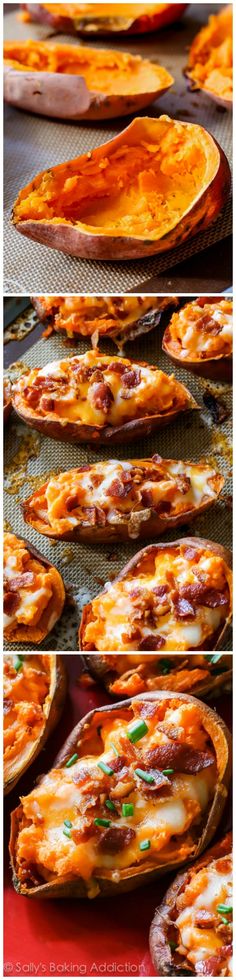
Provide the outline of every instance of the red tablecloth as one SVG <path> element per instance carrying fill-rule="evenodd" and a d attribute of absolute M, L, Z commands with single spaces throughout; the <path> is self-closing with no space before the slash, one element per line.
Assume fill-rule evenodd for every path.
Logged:
<path fill-rule="evenodd" d="M 148 940 L 149 928 L 154 911 L 169 883 L 168 876 L 150 886 L 112 899 L 93 900 L 41 901 L 27 899 L 17 895 L 12 886 L 8 855 L 9 823 L 10 811 L 17 805 L 19 797 L 19 784 L 6 800 L 5 821 L 5 844 L 4 935 L 4 976 L 35 977 L 71 976 L 114 977 L 156 976 L 149 954 Z M 25 775 L 20 784 L 21 795 L 29 792 L 37 775 L 49 769 L 55 756 L 71 729 L 86 712 L 95 706 L 107 703 L 109 699 L 101 687 L 95 686 L 86 690 L 79 685 L 80 664 L 78 655 L 65 655 L 68 674 L 68 693 L 64 712 L 59 725 L 33 766 Z M 223 696 L 214 705 L 231 728 L 231 697 Z M 228 820 L 228 813 L 223 816 L 222 829 L 224 833 Z"/>

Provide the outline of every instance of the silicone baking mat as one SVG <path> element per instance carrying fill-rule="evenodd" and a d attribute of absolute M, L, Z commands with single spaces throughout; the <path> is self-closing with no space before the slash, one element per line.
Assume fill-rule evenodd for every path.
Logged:
<path fill-rule="evenodd" d="M 73 603 L 65 611 L 60 622 L 41 647 L 46 650 L 75 650 L 77 645 L 77 631 L 83 606 L 103 589 L 105 582 L 112 580 L 123 566 L 143 545 L 133 541 L 123 545 L 88 545 L 53 542 L 39 534 L 23 521 L 20 504 L 22 499 L 26 498 L 53 473 L 69 469 L 82 464 L 111 458 L 112 449 L 103 447 L 96 450 L 88 445 L 74 446 L 53 441 L 28 428 L 12 414 L 5 437 L 5 483 L 4 506 L 5 528 L 25 537 L 48 559 L 57 566 L 63 577 Z M 169 540 L 190 534 L 206 537 L 231 548 L 231 493 L 232 457 L 231 433 L 232 391 L 231 386 L 208 383 L 181 369 L 176 369 L 176 378 L 185 383 L 200 406 L 200 411 L 178 419 L 168 427 L 151 436 L 114 448 L 113 457 L 122 459 L 146 457 L 158 453 L 163 457 L 197 461 L 203 459 L 217 465 L 224 474 L 226 481 L 222 500 L 204 515 L 195 519 L 193 525 L 187 525 L 163 536 L 163 540 Z M 40 339 L 23 356 L 25 365 L 40 366 L 58 358 L 84 352 L 89 345 L 81 339 L 76 347 L 70 346 L 57 334 L 47 339 Z M 161 350 L 162 326 L 126 346 L 128 356 L 156 364 L 168 373 L 172 373 L 172 363 Z M 209 411 L 204 407 L 203 396 L 208 386 L 212 393 L 221 397 L 225 405 L 228 416 L 224 423 L 217 426 L 213 424 Z M 114 344 L 102 342 L 100 346 L 104 352 L 114 352 Z M 231 638 L 228 634 L 223 649 L 232 650 Z M 168 321 L 171 313 L 167 310 L 162 319 L 163 327 Z M 35 313 L 28 311 L 25 316 L 29 322 L 31 314 L 35 324 Z M 15 369 L 18 375 L 23 366 L 20 361 Z"/>
<path fill-rule="evenodd" d="M 39 172 L 90 150 L 103 143 L 122 130 L 131 121 L 131 117 L 126 117 L 106 123 L 68 124 L 42 118 L 6 107 L 4 136 L 5 152 L 5 220 L 4 233 L 5 255 L 5 294 L 20 292 L 40 293 L 47 292 L 56 293 L 67 292 L 109 292 L 136 291 L 143 282 L 228 236 L 231 231 L 231 203 L 226 206 L 213 226 L 185 244 L 162 255 L 146 259 L 117 262 L 97 262 L 72 258 L 33 242 L 18 234 L 10 223 L 11 209 L 19 191 Z M 90 42 L 99 47 L 108 46 L 128 50 L 159 61 L 170 71 L 176 81 L 173 89 L 145 111 L 147 115 L 158 116 L 164 113 L 181 120 L 198 122 L 213 134 L 221 145 L 231 164 L 232 140 L 231 115 L 202 94 L 190 93 L 182 72 L 187 62 L 187 49 L 202 23 L 206 22 L 209 14 L 219 10 L 222 5 L 202 3 L 189 5 L 182 21 L 172 27 L 156 34 L 117 40 L 102 39 Z M 41 39 L 50 36 L 50 29 L 33 24 L 24 25 L 13 12 L 5 17 L 5 36 L 9 39 L 33 37 Z M 56 35 L 57 40 L 75 43 L 72 38 Z"/>

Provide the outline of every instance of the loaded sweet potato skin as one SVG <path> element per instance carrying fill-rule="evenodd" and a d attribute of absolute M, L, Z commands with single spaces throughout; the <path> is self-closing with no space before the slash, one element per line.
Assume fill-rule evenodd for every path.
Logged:
<path fill-rule="evenodd" d="M 62 713 L 66 691 L 66 674 L 62 656 L 52 654 L 44 654 L 4 655 L 4 770 L 4 791 L 6 795 L 11 791 L 42 749 L 47 739 L 58 722 Z M 14 743 L 11 738 L 11 730 L 14 730 Z"/>
<path fill-rule="evenodd" d="M 84 466 L 56 475 L 36 491 L 22 504 L 24 520 L 40 533 L 59 540 L 92 542 L 123 541 L 145 537 L 150 538 L 191 519 L 212 505 L 220 493 L 224 483 L 223 477 L 213 468 L 199 464 L 185 463 L 173 460 L 165 460 L 155 455 L 152 459 L 123 461 L 117 460 Z"/>
<path fill-rule="evenodd" d="M 93 4 L 39 4 L 22 4 L 25 19 L 47 24 L 57 31 L 74 34 L 93 34 L 128 33 L 135 34 L 159 30 L 179 19 L 182 15 L 188 4 L 118 4 L 109 5 L 109 12 L 106 4 L 96 4 L 96 17 Z"/>
<path fill-rule="evenodd" d="M 49 776 L 51 813 L 47 809 L 48 776 L 44 776 L 38 786 L 12 814 L 10 849 L 14 885 L 21 894 L 39 898 L 64 897 L 91 897 L 131 890 L 179 866 L 189 856 L 193 861 L 210 842 L 221 817 L 227 796 L 231 770 L 231 737 L 222 720 L 210 708 L 190 695 L 156 692 L 124 702 L 93 710 L 77 725 L 62 749 Z M 53 783 L 60 785 L 62 780 L 68 787 L 68 805 L 65 791 L 57 812 L 58 842 L 52 863 L 46 847 L 44 851 L 44 865 L 37 869 L 44 829 L 33 829 L 36 837 L 32 838 L 31 824 L 35 825 L 35 809 L 47 810 L 47 823 L 54 825 L 53 798 Z M 188 801 L 188 832 L 185 840 L 186 810 L 179 800 L 180 813 L 167 811 L 167 826 L 162 809 L 163 845 L 156 850 L 157 839 L 155 832 L 159 804 L 165 803 L 170 791 L 175 800 L 182 796 L 185 783 Z M 102 786 L 106 798 L 105 809 L 99 805 L 99 818 L 94 821 L 94 810 L 85 821 L 87 830 L 84 836 L 84 817 L 79 822 L 80 831 L 76 828 L 81 791 L 83 798 L 83 815 L 87 792 L 91 797 L 91 779 L 96 801 Z M 175 742 L 177 718 L 182 725 L 182 745 Z M 137 827 L 136 802 L 142 803 L 145 821 L 143 826 L 140 810 Z M 172 765 L 169 777 L 160 771 L 171 759 Z M 167 725 L 168 737 L 163 737 L 163 723 Z M 129 806 L 123 810 L 123 802 L 128 796 Z M 156 813 L 153 827 L 152 819 L 153 807 Z M 47 868 L 50 864 L 51 871 L 47 881 Z M 104 856 L 110 855 L 108 866 Z M 126 764 L 125 775 L 121 768 Z M 76 806 L 74 810 L 74 791 Z M 30 858 L 28 848 L 30 840 Z"/>
<path fill-rule="evenodd" d="M 104 684 L 110 695 L 122 697 L 134 696 L 145 691 L 153 690 L 180 691 L 198 696 L 209 698 L 220 694 L 222 690 L 229 690 L 232 682 L 232 654 L 226 654 L 216 655 L 216 662 L 214 654 L 188 655 L 176 654 L 167 657 L 157 653 L 153 654 L 133 654 L 127 655 L 117 654 L 95 654 L 82 655 L 86 667 L 88 667 L 93 677 Z"/>
<path fill-rule="evenodd" d="M 201 90 L 222 107 L 228 109 L 232 109 L 233 101 L 233 61 L 232 46 L 233 42 L 232 31 L 232 5 L 223 7 L 218 14 L 210 16 L 208 24 L 204 26 L 194 39 L 190 48 L 188 64 L 185 73 L 193 91 Z"/>
<path fill-rule="evenodd" d="M 180 412 L 199 408 L 189 391 L 173 377 L 169 377 L 155 367 L 144 362 L 134 362 L 126 358 L 112 357 L 93 350 L 85 354 L 55 362 L 41 369 L 34 369 L 15 384 L 13 392 L 13 404 L 18 415 L 29 425 L 52 438 L 71 443 L 89 442 L 99 444 L 115 444 L 125 441 L 130 441 L 140 435 L 149 433 L 173 420 Z"/>
<path fill-rule="evenodd" d="M 143 257 L 168 250 L 205 228 L 215 220 L 230 194 L 230 169 L 224 153 L 209 133 L 197 124 L 179 122 L 165 115 L 156 119 L 137 117 L 125 130 L 108 142 L 82 156 L 37 175 L 31 183 L 20 192 L 13 208 L 13 224 L 17 230 L 40 243 L 78 257 L 111 260 Z M 175 190 L 173 199 L 173 176 L 175 180 Z"/>
<path fill-rule="evenodd" d="M 79 335 L 91 338 L 92 346 L 96 348 L 101 337 L 112 339 L 121 352 L 127 340 L 131 341 L 157 327 L 161 319 L 163 311 L 170 306 L 178 306 L 178 299 L 174 296 L 159 297 L 151 296 L 88 296 L 48 296 L 31 297 L 31 301 L 39 317 L 42 321 L 46 320 L 47 325 L 44 336 L 49 336 L 53 331 L 62 332 L 69 338 L 77 339 Z"/>
<path fill-rule="evenodd" d="M 217 874 L 219 873 L 222 883 L 220 893 L 224 888 L 224 875 L 227 882 L 232 864 L 231 852 L 232 848 L 232 834 L 228 833 L 225 837 L 208 850 L 199 860 L 175 878 L 160 906 L 156 910 L 150 931 L 150 950 L 153 962 L 160 976 L 181 976 L 186 973 L 186 967 L 189 975 L 228 976 L 234 975 L 228 972 L 230 961 L 232 957 L 232 945 L 229 933 L 232 926 L 231 915 L 225 915 L 225 939 L 223 931 L 223 920 L 219 911 L 211 908 L 211 913 L 204 907 L 204 895 L 206 891 L 208 879 L 207 871 L 215 877 L 217 885 Z M 203 893 L 203 897 L 198 902 L 196 925 L 192 931 L 192 950 L 197 942 L 202 944 L 202 960 L 196 959 L 196 971 L 194 964 L 194 957 L 190 956 L 190 960 L 185 956 L 183 944 L 178 942 L 180 938 L 177 922 L 177 911 L 185 907 L 185 891 L 188 896 L 191 909 L 194 903 L 194 885 L 198 880 Z M 218 900 L 217 895 L 217 887 L 213 890 L 209 883 L 209 891 L 208 900 L 213 907 Z M 207 946 L 211 951 L 210 957 L 206 956 Z M 223 957 L 221 952 L 223 947 Z"/>
<path fill-rule="evenodd" d="M 182 650 L 213 650 L 217 649 L 232 618 L 232 556 L 229 551 L 216 543 L 203 538 L 183 538 L 172 542 L 150 545 L 135 555 L 113 582 L 109 584 L 102 594 L 84 607 L 79 632 L 80 649 L 97 651 L 114 650 Z"/>
<path fill-rule="evenodd" d="M 44 41 L 4 42 L 4 100 L 18 108 L 55 118 L 62 118 L 76 120 L 95 120 L 106 119 L 139 111 L 164 94 L 173 85 L 173 79 L 166 69 L 136 55 L 127 53 L 60 44 Z"/>
<path fill-rule="evenodd" d="M 4 537 L 4 636 L 9 643 L 41 643 L 55 625 L 62 613 L 65 600 L 65 590 L 61 576 L 55 567 L 36 550 L 28 541 L 20 539 L 11 533 L 6 533 Z"/>
<path fill-rule="evenodd" d="M 232 378 L 233 321 L 233 305 L 231 299 L 199 297 L 200 298 L 184 306 L 179 313 L 174 313 L 164 333 L 162 345 L 163 350 L 177 366 L 181 366 L 195 374 L 214 380 L 231 382 Z"/>

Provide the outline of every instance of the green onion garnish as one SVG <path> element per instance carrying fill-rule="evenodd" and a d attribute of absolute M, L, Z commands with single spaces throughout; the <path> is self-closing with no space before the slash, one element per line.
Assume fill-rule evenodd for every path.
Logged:
<path fill-rule="evenodd" d="M 135 769 L 135 774 L 139 776 L 144 781 L 149 784 L 154 784 L 155 782 L 155 780 L 153 776 L 149 773 L 139 768 Z"/>
<path fill-rule="evenodd" d="M 171 668 L 171 663 L 169 659 L 165 658 L 161 658 L 161 659 L 157 665 L 161 667 L 161 671 L 163 675 L 167 675 L 170 672 Z"/>
<path fill-rule="evenodd" d="M 99 827 L 103 827 L 108 828 L 111 826 L 111 821 L 106 819 L 100 818 L 95 818 L 94 820 L 94 824 Z"/>
<path fill-rule="evenodd" d="M 113 749 L 115 755 L 118 756 L 119 756 L 119 753 L 116 747 L 112 741 L 111 743 L 110 743 Z"/>
<path fill-rule="evenodd" d="M 151 843 L 149 839 L 144 839 L 140 844 L 140 849 L 141 851 L 145 851 L 151 848 Z"/>
<path fill-rule="evenodd" d="M 126 817 L 131 816 L 133 816 L 134 812 L 134 805 L 130 803 L 123 803 L 122 806 L 122 815 Z"/>
<path fill-rule="evenodd" d="M 140 720 L 135 720 L 129 727 L 126 732 L 127 736 L 131 743 L 136 743 L 146 735 L 148 731 L 148 727 L 144 721 Z"/>
<path fill-rule="evenodd" d="M 225 914 L 229 914 L 233 912 L 233 907 L 222 903 L 217 906 L 217 912 Z"/>
<path fill-rule="evenodd" d="M 171 940 L 169 942 L 170 949 L 174 952 L 175 951 L 177 947 L 177 943 Z"/>
<path fill-rule="evenodd" d="M 228 918 L 227 920 L 226 916 L 223 916 L 221 913 L 221 918 L 222 922 L 226 925 L 228 925 Z"/>
<path fill-rule="evenodd" d="M 63 830 L 63 834 L 69 839 L 71 839 L 71 834 L 70 830 L 64 827 Z"/>
<path fill-rule="evenodd" d="M 71 828 L 72 827 L 72 823 L 69 819 L 65 819 L 67 820 L 64 820 L 64 824 L 67 828 Z"/>
<path fill-rule="evenodd" d="M 14 661 L 14 667 L 17 673 L 21 668 L 22 670 L 23 665 L 24 655 L 17 655 Z"/>
<path fill-rule="evenodd" d="M 169 769 L 162 770 L 163 775 L 167 775 L 166 776 L 170 775 L 174 773 L 174 769 L 173 768 L 169 768 Z"/>
<path fill-rule="evenodd" d="M 214 664 L 218 663 L 222 656 L 222 653 L 217 653 L 215 654 L 207 654 L 205 655 L 207 660 L 211 663 Z"/>
<path fill-rule="evenodd" d="M 105 802 L 105 806 L 111 811 L 117 813 L 116 808 L 113 802 L 108 798 Z"/>
<path fill-rule="evenodd" d="M 65 767 L 68 768 L 69 768 L 75 764 L 78 759 L 78 754 L 76 753 L 74 753 L 66 763 Z"/>
<path fill-rule="evenodd" d="M 96 764 L 106 775 L 113 775 L 114 770 L 108 765 L 102 761 Z"/>

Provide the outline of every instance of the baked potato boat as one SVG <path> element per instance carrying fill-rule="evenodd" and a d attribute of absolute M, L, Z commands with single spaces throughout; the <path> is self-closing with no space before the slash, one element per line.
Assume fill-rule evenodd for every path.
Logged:
<path fill-rule="evenodd" d="M 22 505 L 24 520 L 40 533 L 48 537 L 60 540 L 93 542 L 126 541 L 143 537 L 152 538 L 187 521 L 192 520 L 215 502 L 224 484 L 224 479 L 219 472 L 205 464 L 184 463 L 180 461 L 163 459 L 157 455 L 150 459 L 123 461 L 118 460 L 104 461 L 94 464 L 85 464 L 75 469 L 55 475 L 33 493 Z"/>
<path fill-rule="evenodd" d="M 10 379 L 4 379 L 3 386 L 3 415 L 4 425 L 6 424 L 8 420 L 12 410 L 11 391 L 11 384 L 9 380 Z"/>
<path fill-rule="evenodd" d="M 20 192 L 14 205 L 12 219 L 16 230 L 40 243 L 77 257 L 113 260 L 145 257 L 174 247 L 205 228 L 215 220 L 230 194 L 230 170 L 226 157 L 211 135 L 199 125 L 177 121 L 166 116 L 153 119 L 147 117 L 135 118 L 125 130 L 108 142 L 81 156 L 39 174 Z"/>
<path fill-rule="evenodd" d="M 51 631 L 62 614 L 65 598 L 65 591 L 63 582 L 58 570 L 27 541 L 23 540 L 9 532 L 4 535 L 4 596 L 3 601 L 4 613 L 3 620 L 5 641 L 12 643 L 28 643 L 39 644 Z"/>
<path fill-rule="evenodd" d="M 233 103 L 233 32 L 232 15 L 233 9 L 231 5 L 222 8 L 219 13 L 210 16 L 208 24 L 203 27 L 195 38 L 190 48 L 188 64 L 185 72 L 193 91 L 201 90 L 221 106 L 227 109 L 232 109 Z"/>
<path fill-rule="evenodd" d="M 182 307 L 180 311 L 173 314 L 163 336 L 162 348 L 175 364 L 201 376 L 218 381 L 232 381 L 233 326 L 233 304 L 231 299 L 216 298 L 213 300 L 205 298 L 200 298 Z"/>
<path fill-rule="evenodd" d="M 93 897 L 106 894 L 110 895 L 136 888 L 198 856 L 210 842 L 219 823 L 226 802 L 231 770 L 231 737 L 223 721 L 205 704 L 190 696 L 163 691 L 144 695 L 128 701 L 95 709 L 83 718 L 72 732 L 56 760 L 54 767 L 21 802 L 12 815 L 10 849 L 14 886 L 21 894 L 38 898 Z"/>
<path fill-rule="evenodd" d="M 48 737 L 58 722 L 62 712 L 66 690 L 66 676 L 62 656 L 52 654 L 5 654 L 3 660 L 4 729 L 4 755 L 3 759 L 4 777 L 4 793 L 8 794 L 13 788 L 40 752 Z"/>
<path fill-rule="evenodd" d="M 60 32 L 83 35 L 85 34 L 142 33 L 157 31 L 180 19 L 188 4 L 155 4 L 149 3 L 127 4 L 108 3 L 98 4 L 91 3 L 71 4 L 28 4 L 22 4 L 24 19 L 45 24 Z"/>
<path fill-rule="evenodd" d="M 232 852 L 232 836 L 229 832 L 223 839 L 219 841 L 210 849 L 192 866 L 177 876 L 167 892 L 165 897 L 156 912 L 150 929 L 150 948 L 152 957 L 158 976 L 211 976 L 218 977 L 233 976 L 232 949 L 232 901 L 233 881 Z"/>
<path fill-rule="evenodd" d="M 219 544 L 200 538 L 183 538 L 172 542 L 149 545 L 132 558 L 112 583 L 108 583 L 104 591 L 84 607 L 79 634 L 81 650 L 107 651 L 158 650 L 166 651 L 215 650 L 220 643 L 232 616 L 232 590 L 231 553 Z"/>
<path fill-rule="evenodd" d="M 70 339 L 76 339 L 80 336 L 91 337 L 92 346 L 97 348 L 100 338 L 111 339 L 121 351 L 126 341 L 131 341 L 157 327 L 161 320 L 163 311 L 170 306 L 178 306 L 178 299 L 174 296 L 131 296 L 46 296 L 31 297 L 31 301 L 41 321 L 47 321 L 44 336 L 48 336 L 53 332 L 62 332 Z"/>
<path fill-rule="evenodd" d="M 126 441 L 145 435 L 172 421 L 181 412 L 198 408 L 189 391 L 172 376 L 168 376 L 156 367 L 142 362 L 134 362 L 128 359 L 101 354 L 98 350 L 89 350 L 84 354 L 51 363 L 40 369 L 33 368 L 27 376 L 22 376 L 13 388 L 13 404 L 17 413 L 27 424 L 52 438 L 71 443 L 91 442 L 97 445 L 109 443 L 114 444 Z"/>
<path fill-rule="evenodd" d="M 178 654 L 163 657 L 161 654 L 95 654 L 83 655 L 83 659 L 93 677 L 104 684 L 109 694 L 115 697 L 130 697 L 147 691 L 160 690 L 189 693 L 200 697 L 209 696 L 214 696 L 224 690 L 230 690 L 232 682 L 232 654 L 190 654 L 189 656 Z"/>
<path fill-rule="evenodd" d="M 173 78 L 163 67 L 139 56 L 124 52 L 96 49 L 75 45 L 31 40 L 27 41 L 6 41 L 4 45 L 4 100 L 17 108 L 60 119 L 85 120 L 102 120 L 139 111 L 164 94 L 173 84 Z"/>

